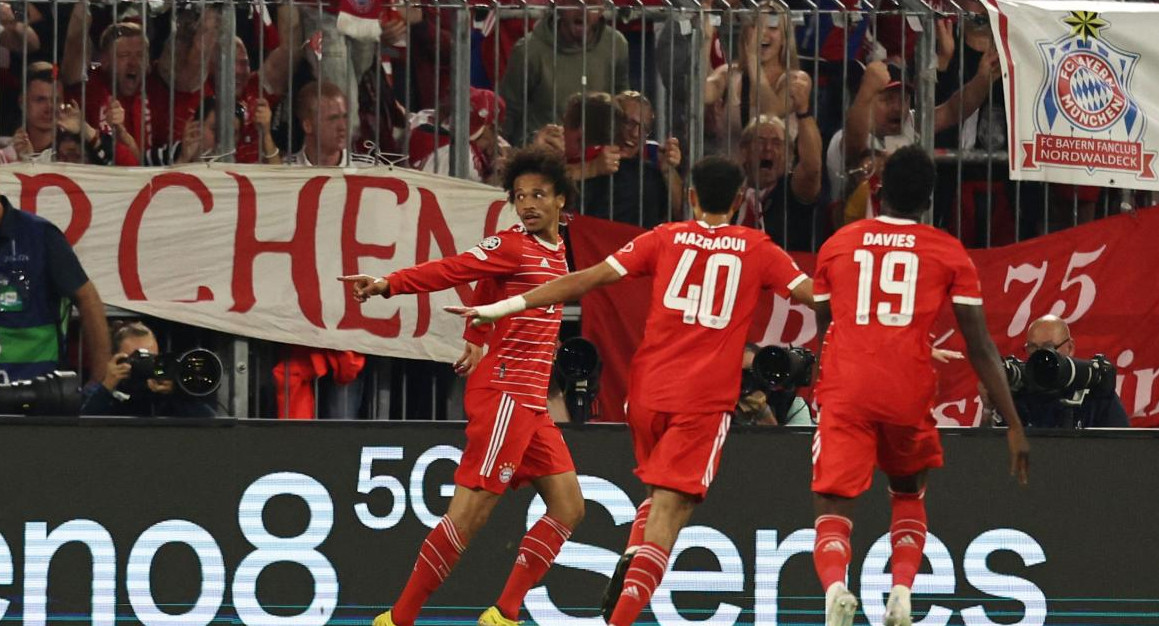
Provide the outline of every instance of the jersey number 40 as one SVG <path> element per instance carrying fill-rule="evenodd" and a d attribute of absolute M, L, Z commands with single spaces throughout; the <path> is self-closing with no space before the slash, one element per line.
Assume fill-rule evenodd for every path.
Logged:
<path fill-rule="evenodd" d="M 710 254 L 705 262 L 703 285 L 690 284 L 684 287 L 691 269 L 695 265 L 699 252 L 691 249 L 686 249 L 679 260 L 665 292 L 663 303 L 665 307 L 682 312 L 684 324 L 698 324 L 711 329 L 723 329 L 729 324 L 735 304 L 741 273 L 741 259 L 733 254 L 723 253 Z M 717 285 L 722 270 L 724 270 L 724 286 L 719 313 L 714 314 Z"/>
<path fill-rule="evenodd" d="M 875 256 L 868 249 L 856 249 L 853 256 L 854 260 L 859 266 L 858 290 L 855 314 L 855 322 L 859 325 L 869 325 L 875 281 L 881 293 L 901 297 L 896 311 L 892 302 L 882 301 L 876 303 L 876 319 L 881 325 L 896 327 L 905 326 L 911 323 L 915 308 L 915 297 L 919 263 L 919 257 L 912 252 L 895 250 L 887 252 L 882 256 L 880 272 L 875 273 Z"/>

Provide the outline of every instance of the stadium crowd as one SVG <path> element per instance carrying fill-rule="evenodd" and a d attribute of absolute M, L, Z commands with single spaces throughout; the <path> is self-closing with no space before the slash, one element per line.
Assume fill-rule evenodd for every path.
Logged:
<path fill-rule="evenodd" d="M 96 2 L 0 2 L 0 161 L 60 161 L 115 165 L 165 165 L 227 155 L 237 162 L 335 164 L 388 158 L 425 171 L 450 173 L 453 110 L 460 101 L 469 103 L 470 160 L 466 177 L 495 185 L 511 145 L 539 143 L 564 151 L 582 193 L 574 211 L 647 226 L 685 216 L 682 189 L 693 144 L 701 154 L 730 155 L 745 166 L 750 199 L 738 220 L 766 231 L 789 250 L 815 250 L 838 226 L 876 213 L 880 166 L 888 152 L 919 139 L 915 121 L 916 50 L 923 22 L 887 0 L 866 14 L 857 3 L 799 7 L 718 0 L 708 13 L 693 12 L 694 3 L 498 2 L 449 8 L 380 2 L 270 3 Z M 997 57 L 984 10 L 979 0 L 944 1 L 935 23 L 937 75 L 934 126 L 943 174 L 933 220 L 972 246 L 996 245 L 1078 224 L 1135 204 L 1131 192 L 1011 182 L 1006 177 L 1003 99 Z M 470 93 L 461 98 L 451 91 L 456 19 L 470 11 Z M 233 68 L 218 68 L 226 23 L 235 31 Z M 214 91 L 222 71 L 232 75 L 234 104 L 218 103 Z M 232 141 L 219 141 L 216 115 L 232 111 L 235 121 Z"/>

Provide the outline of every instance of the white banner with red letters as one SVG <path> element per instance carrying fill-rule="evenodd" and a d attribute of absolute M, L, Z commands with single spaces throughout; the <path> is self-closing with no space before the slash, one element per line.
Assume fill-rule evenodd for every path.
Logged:
<path fill-rule="evenodd" d="M 501 190 L 473 183 L 388 167 L 362 169 L 300 168 L 197 164 L 168 170 L 59 165 L 22 164 L 0 167 L 0 191 L 16 206 L 49 219 L 63 230 L 106 304 L 182 323 L 265 340 L 409 358 L 454 361 L 461 353 L 463 323 L 440 309 L 470 298 L 470 285 L 430 295 L 408 295 L 358 304 L 336 276 L 357 273 L 379 275 L 463 251 L 516 220 Z"/>
<path fill-rule="evenodd" d="M 992 29 L 999 48 L 1003 72 L 1009 137 L 1011 178 L 1073 184 L 1137 189 L 1159 189 L 1156 158 L 1159 148 L 1159 85 L 1149 74 L 1159 52 L 1159 5 L 1143 2 L 1078 2 L 1067 0 L 986 0 Z"/>

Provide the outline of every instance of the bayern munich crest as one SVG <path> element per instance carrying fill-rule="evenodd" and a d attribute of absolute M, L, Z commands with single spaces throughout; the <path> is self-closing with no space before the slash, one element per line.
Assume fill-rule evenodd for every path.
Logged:
<path fill-rule="evenodd" d="M 1079 168 L 1091 172 L 1097 170 L 1132 173 L 1138 178 L 1155 179 L 1152 163 L 1156 153 L 1144 153 L 1142 140 L 1147 120 L 1146 115 L 1131 94 L 1131 86 L 1140 55 L 1118 47 L 1099 31 L 1111 28 L 1110 22 L 1089 11 L 1072 11 L 1061 21 L 1070 28 L 1068 33 L 1052 41 L 1041 41 L 1037 44 L 1044 66 L 1044 79 L 1038 95 L 1035 117 L 1034 142 L 1023 142 L 1025 169 L 1036 169 L 1043 164 Z"/>

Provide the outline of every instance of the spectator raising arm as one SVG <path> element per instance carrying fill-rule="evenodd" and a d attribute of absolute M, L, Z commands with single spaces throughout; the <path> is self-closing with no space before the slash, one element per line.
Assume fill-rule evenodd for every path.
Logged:
<path fill-rule="evenodd" d="M 820 194 L 822 186 L 822 140 L 819 128 L 815 118 L 812 114 L 812 101 L 811 97 L 812 81 L 808 74 L 798 70 L 786 74 L 789 85 L 790 102 L 798 122 L 796 145 L 797 160 L 796 167 L 792 169 L 791 184 L 793 193 L 801 202 L 815 202 Z"/>
<path fill-rule="evenodd" d="M 886 64 L 880 61 L 874 61 L 866 66 L 858 91 L 848 111 L 843 139 L 844 145 L 845 163 L 852 163 L 865 151 L 870 148 L 870 135 L 872 131 L 875 100 L 891 81 L 889 70 Z"/>
<path fill-rule="evenodd" d="M 961 89 L 935 108 L 935 133 L 958 125 L 961 119 L 967 118 L 982 106 L 990 95 L 993 82 L 1001 76 L 998 53 L 993 44 L 984 54 L 980 62 L 976 73 Z"/>
<path fill-rule="evenodd" d="M 26 48 L 29 53 L 34 53 L 40 50 L 40 39 L 36 31 L 23 22 L 18 21 L 10 3 L 0 1 L 0 46 L 22 54 Z"/>
<path fill-rule="evenodd" d="M 60 69 L 60 77 L 66 87 L 80 83 L 84 78 L 88 65 L 88 54 L 92 53 L 92 42 L 86 40 L 91 19 L 89 13 L 87 0 L 81 0 L 72 7 Z"/>

